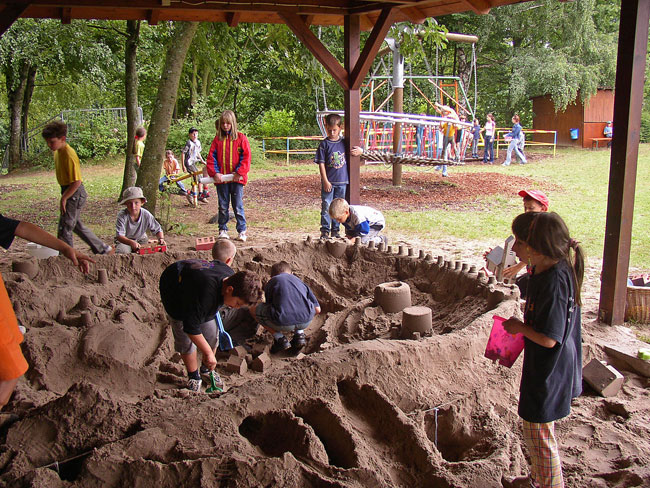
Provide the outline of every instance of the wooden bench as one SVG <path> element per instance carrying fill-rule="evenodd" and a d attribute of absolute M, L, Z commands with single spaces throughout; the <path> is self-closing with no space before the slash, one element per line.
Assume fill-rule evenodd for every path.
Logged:
<path fill-rule="evenodd" d="M 609 137 L 599 137 L 597 138 L 592 138 L 592 149 L 598 149 L 600 141 L 601 142 L 606 142 L 608 143 L 613 139 Z"/>

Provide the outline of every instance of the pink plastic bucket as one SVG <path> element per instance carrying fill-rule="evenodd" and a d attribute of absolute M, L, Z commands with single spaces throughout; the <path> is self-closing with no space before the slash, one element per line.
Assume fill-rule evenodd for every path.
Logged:
<path fill-rule="evenodd" d="M 520 333 L 513 335 L 509 334 L 504 328 L 502 323 L 508 319 L 495 315 L 493 318 L 493 324 L 486 348 L 485 357 L 494 360 L 498 360 L 501 365 L 508 367 L 512 366 L 520 354 L 524 347 L 524 336 Z"/>

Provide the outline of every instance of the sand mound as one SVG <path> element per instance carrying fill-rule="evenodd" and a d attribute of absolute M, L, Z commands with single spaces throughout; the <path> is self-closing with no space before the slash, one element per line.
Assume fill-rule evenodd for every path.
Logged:
<path fill-rule="evenodd" d="M 228 373 L 225 368 L 227 355 L 221 356 L 218 368 L 229 389 L 224 393 L 192 393 L 181 388 L 186 381 L 184 367 L 173 350 L 171 334 L 158 295 L 158 278 L 165 267 L 176 260 L 198 256 L 196 252 L 177 252 L 145 256 L 98 256 L 94 274 L 82 277 L 58 257 L 39 261 L 36 277 L 2 271 L 20 322 L 28 327 L 24 348 L 31 368 L 19 385 L 11 406 L 22 418 L 0 432 L 0 480 L 8 486 L 117 486 L 432 487 L 498 487 L 503 475 L 514 476 L 526 471 L 516 410 L 520 362 L 508 370 L 482 357 L 494 314 L 508 316 L 519 313 L 518 292 L 509 286 L 495 285 L 465 267 L 428 258 L 391 254 L 351 245 L 336 259 L 322 242 L 290 242 L 271 247 L 241 249 L 234 267 L 254 271 L 267 278 L 272 263 L 284 258 L 319 297 L 323 311 L 307 329 L 308 344 L 300 357 L 275 356 L 264 372 Z M 609 400 L 588 393 L 576 400 L 571 417 L 557 423 L 568 486 L 641 486 L 650 483 L 648 380 L 628 372 L 622 394 Z M 399 280 L 409 285 L 412 304 L 432 308 L 432 331 L 419 340 L 395 339 L 403 312 L 387 313 L 373 300 L 376 285 Z M 269 343 L 269 336 L 260 332 L 249 340 L 250 345 Z M 108 270 L 109 283 L 101 286 L 96 278 L 99 267 Z M 585 345 L 586 360 L 600 353 L 592 342 Z M 606 332 L 590 324 L 601 339 Z"/>

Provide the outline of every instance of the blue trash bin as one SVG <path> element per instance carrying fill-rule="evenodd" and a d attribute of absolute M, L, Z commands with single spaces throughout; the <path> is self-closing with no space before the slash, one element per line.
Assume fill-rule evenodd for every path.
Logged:
<path fill-rule="evenodd" d="M 577 140 L 579 137 L 579 129 L 577 128 L 571 128 L 570 131 L 570 136 L 572 140 Z"/>

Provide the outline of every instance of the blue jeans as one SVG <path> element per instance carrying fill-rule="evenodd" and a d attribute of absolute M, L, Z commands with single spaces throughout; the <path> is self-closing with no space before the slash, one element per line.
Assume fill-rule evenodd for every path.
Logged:
<path fill-rule="evenodd" d="M 511 140 L 509 145 L 507 151 L 506 159 L 503 164 L 508 166 L 511 162 L 512 152 L 514 151 L 518 161 L 522 164 L 526 164 L 527 160 L 524 154 L 519 148 L 517 139 Z"/>
<path fill-rule="evenodd" d="M 476 138 L 475 136 L 472 142 L 472 157 L 478 157 L 478 146 L 479 140 L 478 135 Z"/>
<path fill-rule="evenodd" d="M 169 179 L 166 175 L 162 176 L 159 180 L 159 191 L 163 192 L 164 190 L 164 183 L 170 180 Z M 176 184 L 178 187 L 182 192 L 186 192 L 186 190 L 182 182 L 177 180 Z"/>
<path fill-rule="evenodd" d="M 243 184 L 233 182 L 229 182 L 215 185 L 217 190 L 219 210 L 218 215 L 218 222 L 219 230 L 227 230 L 227 225 L 229 218 L 229 208 L 231 201 L 236 220 L 236 230 L 240 233 L 247 229 L 243 203 Z"/>
<path fill-rule="evenodd" d="M 332 219 L 329 214 L 329 207 L 334 198 L 345 198 L 346 192 L 347 184 L 332 184 L 332 190 L 326 193 L 321 184 L 321 198 L 322 202 L 321 213 L 321 232 L 330 232 L 330 227 L 332 233 L 339 232 L 340 226 L 339 222 Z"/>
<path fill-rule="evenodd" d="M 493 162 L 494 160 L 494 155 L 493 136 L 490 136 L 486 135 L 485 138 L 484 154 L 483 158 L 483 162 Z"/>
<path fill-rule="evenodd" d="M 270 304 L 266 303 L 259 303 L 255 309 L 256 320 L 262 325 L 271 329 L 277 332 L 293 332 L 306 329 L 312 321 L 300 324 L 283 325 L 274 321 L 271 314 L 272 312 L 272 308 Z"/>

